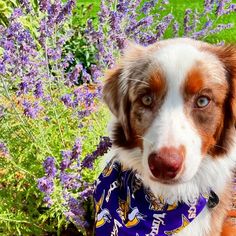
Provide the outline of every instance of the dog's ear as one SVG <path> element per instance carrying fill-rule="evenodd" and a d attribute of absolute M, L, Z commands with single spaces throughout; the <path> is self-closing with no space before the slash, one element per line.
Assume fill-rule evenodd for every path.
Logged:
<path fill-rule="evenodd" d="M 209 51 L 218 57 L 219 59 L 222 63 L 225 69 L 228 83 L 229 84 L 228 99 L 227 110 L 228 108 L 227 113 L 230 113 L 231 119 L 232 120 L 234 125 L 236 125 L 236 45 L 231 45 L 217 46 L 207 45 L 209 46 L 204 46 L 203 49 Z"/>
<path fill-rule="evenodd" d="M 120 64 L 112 69 L 108 70 L 104 77 L 106 78 L 103 90 L 103 98 L 106 103 L 111 111 L 116 117 L 119 123 L 117 127 L 119 132 L 117 132 L 118 136 L 125 136 L 127 143 L 132 143 L 131 137 L 132 133 L 130 122 L 130 112 L 131 104 L 128 91 L 129 89 L 131 78 L 136 76 L 136 74 L 142 73 L 142 68 L 148 64 L 146 57 L 146 50 L 144 47 L 131 42 L 127 42 L 127 47 L 124 51 L 123 55 L 120 59 Z"/>
<path fill-rule="evenodd" d="M 129 114 L 130 104 L 127 91 L 123 90 L 122 92 L 121 80 L 122 72 L 122 67 L 118 66 L 114 68 L 109 70 L 105 75 L 106 78 L 105 83 L 103 89 L 103 98 L 105 102 L 108 106 L 110 110 L 115 116 L 120 124 L 123 130 L 126 140 L 130 140 L 130 131 Z"/>
<path fill-rule="evenodd" d="M 224 65 L 227 75 L 227 77 L 229 85 L 229 99 L 231 112 L 234 124 L 235 126 L 236 124 L 236 45 L 228 45 L 220 47 L 220 50 L 218 50 L 218 56 Z"/>

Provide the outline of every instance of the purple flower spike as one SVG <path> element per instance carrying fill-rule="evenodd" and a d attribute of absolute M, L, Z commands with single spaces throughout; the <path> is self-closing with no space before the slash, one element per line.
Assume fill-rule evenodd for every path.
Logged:
<path fill-rule="evenodd" d="M 54 178 L 56 175 L 57 170 L 55 164 L 55 158 L 51 157 L 47 157 L 43 164 L 44 169 L 46 174 L 47 174 L 48 177 Z"/>
<path fill-rule="evenodd" d="M 62 160 L 60 165 L 60 169 L 62 172 L 68 168 L 69 168 L 72 162 L 71 160 L 72 158 L 72 151 L 68 150 L 66 151 L 62 151 L 61 154 L 63 159 Z"/>
<path fill-rule="evenodd" d="M 72 95 L 70 94 L 66 94 L 61 97 L 61 101 L 63 102 L 65 106 L 69 107 L 73 107 Z"/>
<path fill-rule="evenodd" d="M 43 177 L 39 179 L 38 180 L 38 187 L 40 191 L 48 195 L 52 193 L 54 189 L 54 184 L 52 179 L 47 177 Z"/>
<path fill-rule="evenodd" d="M 85 212 L 84 211 L 84 210 L 82 206 L 78 200 L 72 197 L 71 196 L 68 202 L 69 207 L 72 213 L 78 216 L 82 215 L 80 214 Z"/>
<path fill-rule="evenodd" d="M 186 9 L 184 19 L 184 36 L 187 36 L 190 32 L 192 28 L 191 29 L 190 21 L 190 17 L 192 13 L 192 10 L 190 9 Z"/>
<path fill-rule="evenodd" d="M 46 12 L 49 8 L 50 6 L 50 0 L 39 0 L 39 3 L 40 9 L 42 12 Z"/>
<path fill-rule="evenodd" d="M 79 156 L 80 156 L 82 152 L 82 148 L 81 139 L 77 138 L 79 139 L 76 139 L 74 146 L 73 146 L 71 158 L 74 159 L 76 159 L 77 160 Z"/>
<path fill-rule="evenodd" d="M 94 161 L 100 156 L 103 156 L 109 149 L 112 145 L 111 141 L 109 137 L 102 137 L 101 136 L 100 141 L 97 147 L 97 148 L 92 154 L 88 154 L 84 159 L 82 162 L 81 166 L 87 168 L 93 168 Z"/>
<path fill-rule="evenodd" d="M 50 196 L 46 195 L 43 199 L 43 200 L 47 207 L 49 207 L 49 208 L 53 205 L 53 201 Z"/>
<path fill-rule="evenodd" d="M 223 15 L 224 13 L 225 0 L 220 0 L 222 1 L 219 1 L 216 11 L 216 15 L 219 16 Z"/>
<path fill-rule="evenodd" d="M 60 174 L 60 181 L 64 189 L 77 189 L 81 187 L 80 178 L 77 174 L 73 174 L 62 172 Z"/>
<path fill-rule="evenodd" d="M 8 150 L 6 144 L 2 142 L 0 142 L 0 156 L 7 156 L 8 154 Z"/>
<path fill-rule="evenodd" d="M 34 119 L 38 116 L 38 114 L 41 110 L 42 108 L 40 107 L 38 102 L 31 103 L 28 101 L 24 100 L 22 104 L 24 109 L 24 114 L 28 117 Z"/>
<path fill-rule="evenodd" d="M 35 85 L 35 89 L 34 94 L 36 98 L 42 98 L 44 95 L 43 86 L 42 81 L 40 81 Z"/>

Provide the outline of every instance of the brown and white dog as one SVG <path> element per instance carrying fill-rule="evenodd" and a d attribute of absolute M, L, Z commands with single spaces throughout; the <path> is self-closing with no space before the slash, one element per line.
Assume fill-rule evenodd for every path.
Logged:
<path fill-rule="evenodd" d="M 176 236 L 203 236 L 236 235 L 236 231 L 227 228 L 227 233 L 223 233 L 223 223 L 230 205 L 232 193 L 231 186 L 236 157 L 236 46 L 215 46 L 195 40 L 181 38 L 161 41 L 153 45 L 146 47 L 131 44 L 120 60 L 119 64 L 113 69 L 108 72 L 103 92 L 105 101 L 113 114 L 112 129 L 113 149 L 122 165 L 138 172 L 142 178 L 145 185 L 149 187 L 156 196 L 163 196 L 166 203 L 172 203 L 178 201 L 190 202 L 197 196 L 212 189 L 218 196 L 220 200 L 219 204 L 213 209 L 205 208 L 197 218 Z"/>

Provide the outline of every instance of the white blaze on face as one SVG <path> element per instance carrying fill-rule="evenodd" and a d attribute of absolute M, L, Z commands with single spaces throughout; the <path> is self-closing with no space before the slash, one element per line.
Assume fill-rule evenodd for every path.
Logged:
<path fill-rule="evenodd" d="M 181 86 L 183 85 L 188 73 L 195 64 L 197 60 L 202 59 L 203 54 L 193 47 L 189 45 L 178 44 L 180 45 L 170 45 L 158 50 L 155 54 L 154 57 L 155 62 L 159 65 L 167 82 L 167 93 L 164 102 L 161 107 L 151 126 L 147 131 L 144 137 L 144 153 L 143 164 L 148 172 L 145 174 L 151 175 L 148 165 L 148 157 L 152 152 L 156 152 L 164 147 L 174 147 L 178 149 L 182 145 L 185 149 L 185 157 L 183 165 L 183 171 L 179 177 L 179 180 L 184 182 L 190 180 L 196 173 L 201 162 L 201 150 L 202 142 L 200 137 L 189 117 L 187 117 L 184 111 L 184 102 L 183 95 L 181 91 Z"/>

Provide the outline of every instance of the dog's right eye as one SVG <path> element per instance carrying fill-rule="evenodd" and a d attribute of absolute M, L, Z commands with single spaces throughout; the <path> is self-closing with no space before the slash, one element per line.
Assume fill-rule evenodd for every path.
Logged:
<path fill-rule="evenodd" d="M 142 103 L 146 106 L 150 106 L 152 104 L 153 100 L 153 98 L 149 95 L 144 95 L 142 98 Z"/>

